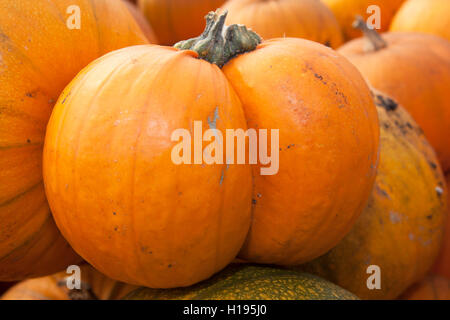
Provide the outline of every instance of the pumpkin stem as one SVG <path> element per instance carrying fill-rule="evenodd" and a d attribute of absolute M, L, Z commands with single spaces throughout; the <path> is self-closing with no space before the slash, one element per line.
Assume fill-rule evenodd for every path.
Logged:
<path fill-rule="evenodd" d="M 221 67 L 238 54 L 253 51 L 262 40 L 260 36 L 243 25 L 234 24 L 229 26 L 224 25 L 228 12 L 226 11 L 220 14 L 218 9 L 216 12 L 210 12 L 205 16 L 206 22 L 206 27 L 203 33 L 198 37 L 176 43 L 174 47 L 183 50 L 191 50 L 197 52 L 200 58 Z"/>
<path fill-rule="evenodd" d="M 364 49 L 366 52 L 373 51 L 377 51 L 387 47 L 387 43 L 385 41 L 381 36 L 376 30 L 369 27 L 361 16 L 357 15 L 354 22 L 353 23 L 353 27 L 362 31 L 367 40 L 366 45 Z"/>

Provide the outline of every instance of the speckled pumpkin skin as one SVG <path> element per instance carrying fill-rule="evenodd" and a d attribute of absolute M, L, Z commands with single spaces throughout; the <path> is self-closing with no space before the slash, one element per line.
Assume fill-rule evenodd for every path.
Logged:
<path fill-rule="evenodd" d="M 80 259 L 61 236 L 54 223 L 46 200 L 42 178 L 42 152 L 47 122 L 55 102 L 64 88 L 80 70 L 93 60 L 110 51 L 132 45 L 148 43 L 136 22 L 121 1 L 99 0 L 50 0 L 46 1 L 14 0 L 5 0 L 0 2 L 0 218 L 0 281 L 10 281 L 46 275 L 57 272 Z M 81 29 L 68 29 L 66 21 L 71 16 L 65 12 L 70 5 L 77 5 L 80 9 Z"/>
<path fill-rule="evenodd" d="M 83 264 L 80 268 L 81 273 L 81 290 L 77 292 L 68 289 L 66 285 L 66 278 L 69 275 L 65 272 L 61 272 L 53 275 L 38 278 L 28 279 L 18 283 L 12 287 L 1 296 L 0 300 L 75 300 L 91 299 L 108 300 L 115 300 L 120 299 L 129 293 L 137 289 L 137 287 L 132 285 L 127 284 L 113 280 L 105 276 L 87 264 Z"/>
<path fill-rule="evenodd" d="M 367 207 L 351 231 L 340 244 L 323 256 L 300 268 L 323 277 L 354 293 L 362 299 L 394 299 L 411 285 L 422 278 L 429 269 L 435 259 L 440 247 L 446 213 L 446 189 L 444 179 L 433 150 L 410 115 L 401 106 L 377 93 L 375 100 L 378 106 L 381 131 L 381 147 L 380 164 L 374 190 Z M 381 269 L 381 290 L 369 290 L 365 284 L 370 275 L 366 273 L 368 265 L 378 265 Z"/>
<path fill-rule="evenodd" d="M 412 286 L 405 292 L 402 295 L 399 299 L 406 300 L 450 300 L 450 279 L 440 276 L 432 275 L 428 275 L 427 277 Z"/>
<path fill-rule="evenodd" d="M 166 290 L 159 290 L 144 288 L 140 288 L 126 296 L 125 299 L 134 300 L 358 300 L 356 296 L 345 290 L 327 281 L 312 275 L 295 271 L 250 265 L 232 264 L 223 271 L 210 279 L 191 287 Z"/>

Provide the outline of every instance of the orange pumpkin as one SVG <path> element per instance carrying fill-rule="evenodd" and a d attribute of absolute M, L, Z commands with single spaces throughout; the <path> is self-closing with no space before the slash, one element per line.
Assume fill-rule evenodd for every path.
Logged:
<path fill-rule="evenodd" d="M 399 299 L 406 300 L 450 300 L 450 280 L 447 278 L 434 275 L 429 275 L 423 279 L 423 280 L 409 288 Z"/>
<path fill-rule="evenodd" d="M 7 0 L 0 3 L 0 163 L 0 280 L 9 281 L 54 273 L 79 259 L 63 239 L 54 224 L 46 201 L 42 179 L 42 151 L 47 122 L 54 104 L 62 90 L 76 74 L 91 61 L 109 51 L 134 44 L 145 44 L 147 41 L 134 20 L 121 1 L 97 0 L 55 0 L 49 1 Z M 77 11 L 80 13 L 80 30 L 67 28 L 76 26 Z"/>
<path fill-rule="evenodd" d="M 124 0 L 126 5 L 140 27 L 143 32 L 150 43 L 158 43 L 158 41 L 154 32 L 152 28 L 146 19 L 143 14 L 138 8 L 135 3 L 136 2 L 130 2 L 126 0 Z"/>
<path fill-rule="evenodd" d="M 448 89 L 450 85 L 450 43 L 436 36 L 423 34 L 405 33 L 385 33 L 381 37 L 373 30 L 368 30 L 365 24 L 361 23 L 368 37 L 353 40 L 340 48 L 339 52 L 349 59 L 361 72 L 375 88 L 391 96 L 407 109 L 424 131 L 427 138 L 436 151 L 444 172 L 450 171 L 450 93 Z"/>
<path fill-rule="evenodd" d="M 312 40 L 336 48 L 340 46 L 343 42 L 342 33 L 339 24 L 331 11 L 321 1 L 313 0 L 276 0 L 272 1 L 260 0 L 229 0 L 223 7 L 224 10 L 228 10 L 228 24 L 243 24 L 255 31 L 264 39 L 269 39 L 281 37 L 297 37 Z"/>
<path fill-rule="evenodd" d="M 196 36 L 201 33 L 204 27 L 204 22 L 203 18 L 209 11 L 214 10 L 223 4 L 226 0 L 137 0 L 138 4 L 141 10 L 144 14 L 155 32 L 160 44 L 167 45 L 172 45 L 181 40 Z"/>
<path fill-rule="evenodd" d="M 206 32 L 199 38 L 177 44 L 178 49 L 156 46 L 136 46 L 120 50 L 98 59 L 80 73 L 59 98 L 48 126 L 44 156 L 44 172 L 47 195 L 57 224 L 74 249 L 100 271 L 113 278 L 129 283 L 164 288 L 189 285 L 207 278 L 230 263 L 241 248 L 249 230 L 253 202 L 253 222 L 241 254 L 247 260 L 285 264 L 299 263 L 322 254 L 335 245 L 350 229 L 364 207 L 373 185 L 378 159 L 378 118 L 368 87 L 356 68 L 333 50 L 315 42 L 294 38 L 269 41 L 257 46 L 261 39 L 243 26 L 231 25 L 223 32 L 225 16 L 209 13 Z M 247 129 L 279 129 L 279 145 L 268 142 L 268 148 L 274 156 L 279 152 L 279 172 L 275 175 L 261 175 L 262 164 L 253 167 L 253 178 L 250 166 L 242 164 L 175 165 L 171 158 L 172 149 L 178 145 L 170 139 L 175 129 L 193 127 L 193 121 L 202 121 L 203 129 Z M 216 66 L 225 64 L 222 71 Z"/>
<path fill-rule="evenodd" d="M 68 289 L 66 282 L 66 278 L 70 275 L 65 272 L 61 272 L 53 275 L 38 278 L 28 279 L 18 283 L 5 292 L 0 298 L 2 300 L 98 300 L 115 300 L 120 299 L 138 288 L 138 287 L 119 282 L 108 278 L 87 264 L 83 264 L 80 269 L 81 281 L 81 289 Z"/>
<path fill-rule="evenodd" d="M 442 247 L 438 258 L 433 268 L 433 272 L 440 275 L 444 276 L 450 279 L 450 191 L 448 194 L 448 209 L 447 220 L 444 235 L 444 239 L 442 243 Z M 450 185 L 450 174 L 447 174 L 446 178 L 447 186 L 448 188 Z"/>
<path fill-rule="evenodd" d="M 420 129 L 408 113 L 391 99 L 377 92 L 375 98 L 380 119 L 381 137 L 381 146 L 380 163 L 374 189 L 367 207 L 349 234 L 334 248 L 325 255 L 301 267 L 301 269 L 317 274 L 346 289 L 363 299 L 394 299 L 412 284 L 421 279 L 429 269 L 438 253 L 443 232 L 444 221 L 446 214 L 446 190 L 444 178 L 433 150 L 424 137 Z M 368 274 L 367 269 L 373 265 L 379 266 L 381 274 L 381 289 L 372 290 L 368 288 L 367 281 L 372 271 Z"/>
<path fill-rule="evenodd" d="M 440 36 L 450 41 L 450 1 L 446 0 L 409 0 L 404 3 L 395 16 L 390 27 L 390 31 L 411 32 L 419 32 L 428 33 Z"/>
<path fill-rule="evenodd" d="M 352 27 L 352 23 L 356 16 L 362 16 L 365 20 L 372 16 L 375 12 L 368 10 L 369 6 L 375 5 L 380 8 L 380 27 L 379 31 L 383 32 L 388 30 L 390 23 L 396 12 L 405 0 L 321 0 L 330 8 L 336 17 L 342 29 L 345 41 L 351 40 L 360 36 L 360 33 Z"/>

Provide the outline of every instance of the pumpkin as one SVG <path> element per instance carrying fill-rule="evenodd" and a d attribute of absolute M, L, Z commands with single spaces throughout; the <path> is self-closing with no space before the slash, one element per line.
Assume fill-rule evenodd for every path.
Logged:
<path fill-rule="evenodd" d="M 350 232 L 337 246 L 321 257 L 300 267 L 300 269 L 319 275 L 354 293 L 362 299 L 394 299 L 412 284 L 422 278 L 431 266 L 439 250 L 446 210 L 446 189 L 444 179 L 433 150 L 424 137 L 420 129 L 408 113 L 393 100 L 377 92 L 375 98 L 379 114 L 381 133 L 381 146 L 380 163 L 374 188 L 367 207 Z M 379 266 L 381 274 L 381 289 L 370 290 L 366 283 L 371 273 L 367 271 L 370 265 Z"/>
<path fill-rule="evenodd" d="M 167 45 L 172 45 L 181 40 L 196 36 L 201 33 L 204 27 L 203 18 L 209 11 L 214 10 L 223 4 L 225 0 L 138 0 L 138 4 L 141 10 L 144 14 L 155 32 L 160 44 Z"/>
<path fill-rule="evenodd" d="M 448 211 L 445 230 L 444 234 L 444 238 L 441 250 L 437 260 L 434 266 L 432 271 L 437 274 L 444 276 L 450 279 L 450 191 L 448 194 Z M 447 174 L 446 178 L 447 186 L 450 186 L 450 174 Z"/>
<path fill-rule="evenodd" d="M 390 31 L 405 32 L 419 32 L 428 33 L 440 36 L 450 41 L 450 22 L 449 18 L 450 14 L 450 1 L 446 0 L 407 0 L 394 17 L 390 27 Z"/>
<path fill-rule="evenodd" d="M 228 10 L 228 23 L 233 24 L 243 24 L 255 31 L 264 39 L 269 39 L 281 37 L 296 37 L 308 39 L 336 48 L 340 46 L 343 42 L 342 33 L 339 25 L 331 10 L 320 1 L 314 0 L 277 0 L 273 1 L 259 0 L 229 0 L 223 7 L 224 10 Z"/>
<path fill-rule="evenodd" d="M 148 40 L 152 43 L 157 43 L 158 41 L 154 32 L 152 28 L 142 13 L 138 8 L 135 3 L 136 2 L 130 2 L 125 0 L 125 3 L 128 8 L 130 12 L 133 16 Z"/>
<path fill-rule="evenodd" d="M 374 4 L 380 8 L 380 27 L 379 31 L 383 32 L 388 30 L 392 19 L 397 11 L 405 0 L 322 0 L 333 12 L 342 29 L 345 42 L 346 41 L 360 37 L 360 33 L 352 27 L 352 23 L 356 16 L 361 16 L 366 20 L 374 14 L 375 12 L 367 9 Z"/>
<path fill-rule="evenodd" d="M 435 275 L 429 275 L 408 289 L 399 299 L 406 300 L 450 300 L 450 280 L 447 278 Z"/>
<path fill-rule="evenodd" d="M 251 265 L 232 264 L 224 270 L 210 279 L 187 288 L 165 289 L 158 289 L 140 288 L 127 295 L 124 299 L 129 300 L 358 300 L 356 296 L 345 290 L 323 279 L 306 273 L 302 273 L 290 270 Z"/>
<path fill-rule="evenodd" d="M 1 300 L 98 300 L 115 300 L 120 299 L 129 293 L 137 289 L 137 287 L 112 280 L 103 275 L 87 264 L 83 264 L 80 268 L 81 282 L 81 289 L 68 289 L 66 280 L 69 274 L 62 272 L 48 276 L 24 280 L 11 287 L 1 298 Z"/>
<path fill-rule="evenodd" d="M 134 44 L 143 44 L 148 43 L 138 26 L 121 1 L 97 0 L 59 0 L 47 1 L 7 0 L 0 4 L 0 205 L 0 281 L 9 281 L 55 273 L 70 264 L 80 260 L 61 236 L 54 223 L 45 197 L 42 179 L 42 152 L 47 122 L 54 104 L 60 93 L 75 75 L 91 61 L 109 51 Z M 82 31 L 67 28 L 75 22 L 73 15 L 77 13 L 77 9 L 67 10 L 72 5 L 78 6 Z"/>
<path fill-rule="evenodd" d="M 290 38 L 269 41 L 257 46 L 261 39 L 243 26 L 231 25 L 223 36 L 225 16 L 210 12 L 206 32 L 199 38 L 180 43 L 174 48 L 155 46 L 134 46 L 105 55 L 85 68 L 64 91 L 57 102 L 47 129 L 44 157 L 44 173 L 46 190 L 55 220 L 62 233 L 77 252 L 97 269 L 113 279 L 154 288 L 167 288 L 192 285 L 213 275 L 232 261 L 241 249 L 240 257 L 252 261 L 285 264 L 299 263 L 324 253 L 342 239 L 364 208 L 375 178 L 379 132 L 376 111 L 368 87 L 356 68 L 330 48 L 308 40 Z M 279 129 L 279 145 L 272 134 L 267 146 L 274 158 L 273 166 L 237 164 L 235 151 L 232 160 L 220 155 L 217 162 L 175 165 L 171 156 L 179 144 L 170 139 L 176 129 L 194 127 L 198 120 L 203 131 L 212 128 L 217 130 L 257 128 Z"/>
<path fill-rule="evenodd" d="M 368 37 L 353 40 L 340 48 L 339 52 L 349 59 L 361 72 L 374 87 L 398 101 L 414 118 L 425 133 L 427 138 L 436 151 L 444 172 L 450 171 L 450 107 L 449 103 L 450 93 L 448 89 L 450 82 L 450 43 L 436 36 L 423 34 L 407 33 L 386 33 L 380 36 L 373 30 L 368 30 L 364 23 L 359 23 Z"/>

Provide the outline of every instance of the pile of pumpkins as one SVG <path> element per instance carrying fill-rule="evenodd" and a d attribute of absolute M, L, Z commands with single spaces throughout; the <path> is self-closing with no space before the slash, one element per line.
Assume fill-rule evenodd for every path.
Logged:
<path fill-rule="evenodd" d="M 1 299 L 429 299 L 450 299 L 450 222 L 447 218 L 450 177 L 450 0 L 137 0 L 5 0 L 0 6 L 0 292 L 7 289 Z M 202 121 L 202 130 L 279 129 L 279 146 L 272 138 L 266 148 L 280 157 L 276 174 L 263 175 L 266 164 L 235 164 L 227 162 L 174 164 L 172 131 L 183 128 L 191 131 L 195 121 Z M 69 265 L 81 265 L 82 289 L 68 290 L 65 281 Z M 380 33 L 366 25 L 372 4 L 381 10 Z M 69 28 L 68 18 L 78 20 L 79 27 Z M 372 270 L 380 277 L 370 285 Z M 214 159 L 224 160 L 216 147 Z M 183 160 L 192 158 L 183 149 Z"/>

